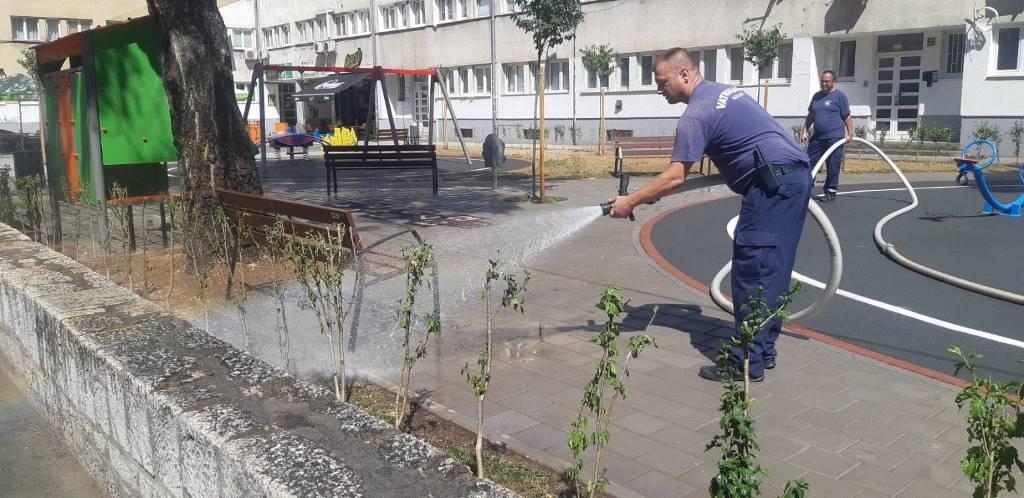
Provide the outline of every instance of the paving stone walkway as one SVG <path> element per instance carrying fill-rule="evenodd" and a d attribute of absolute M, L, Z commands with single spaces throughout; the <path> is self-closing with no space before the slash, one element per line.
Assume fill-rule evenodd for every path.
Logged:
<path fill-rule="evenodd" d="M 565 468 L 570 457 L 566 435 L 601 350 L 591 342 L 604 321 L 596 303 L 605 284 L 619 284 L 630 299 L 625 336 L 645 327 L 655 306 L 661 307 L 650 331 L 657 339 L 659 349 L 648 349 L 631 364 L 630 398 L 614 407 L 611 448 L 603 460 L 613 494 L 622 497 L 705 497 L 719 452 L 703 450 L 717 430 L 719 385 L 698 378 L 696 369 L 711 362 L 720 339 L 732 333 L 732 319 L 712 304 L 708 297 L 661 273 L 638 246 L 638 232 L 645 222 L 665 209 L 729 193 L 720 187 L 688 192 L 638 210 L 636 223 L 601 218 L 529 260 L 531 276 L 526 315 L 500 318 L 494 376 L 485 407 L 488 436 L 556 468 Z M 967 446 L 964 421 L 953 403 L 957 388 L 793 333 L 779 338 L 779 366 L 753 388 L 755 415 L 761 448 L 758 461 L 767 471 L 761 496 L 778 496 L 787 480 L 803 477 L 810 483 L 810 497 L 949 497 L 970 495 L 971 485 L 960 475 L 959 462 Z M 521 192 L 524 185 L 512 185 L 492 193 L 484 182 L 445 186 L 440 197 L 431 199 L 426 184 L 386 190 L 349 191 L 339 199 L 327 199 L 317 184 L 267 183 L 267 193 L 338 205 L 385 204 L 478 216 L 512 234 L 531 231 L 516 220 L 563 216 L 576 207 L 595 206 L 616 191 L 614 179 L 555 181 L 549 193 L 570 198 L 564 203 L 543 206 L 507 203 L 500 198 Z M 414 384 L 440 413 L 471 428 L 474 424 L 476 404 L 460 371 L 466 363 L 475 364 L 483 317 L 478 307 L 466 305 L 446 317 L 446 337 L 417 368 Z M 414 221 L 409 218 L 356 218 L 366 240 Z M 448 226 L 420 226 L 425 239 L 455 241 L 475 230 Z M 722 255 L 693 255 L 718 268 L 729 256 Z M 880 177 L 864 175 L 860 181 L 877 181 Z"/>

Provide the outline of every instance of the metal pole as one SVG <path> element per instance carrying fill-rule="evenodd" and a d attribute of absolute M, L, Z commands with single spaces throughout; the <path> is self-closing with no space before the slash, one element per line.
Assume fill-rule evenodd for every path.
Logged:
<path fill-rule="evenodd" d="M 538 81 L 539 109 L 539 126 L 537 130 L 539 145 L 539 158 L 538 162 L 539 168 L 539 199 L 542 204 L 545 202 L 545 141 L 544 137 L 545 119 L 545 105 L 544 92 L 546 84 L 545 71 L 546 62 L 542 60 L 539 65 Z"/>
<path fill-rule="evenodd" d="M 264 179 L 268 177 L 268 170 L 267 159 L 265 122 L 266 118 L 265 107 L 265 74 L 262 62 L 257 62 L 254 68 L 257 73 L 258 81 L 259 103 L 259 120 L 260 124 L 259 128 L 260 136 L 260 167 L 261 175 Z"/>
<path fill-rule="evenodd" d="M 434 85 L 438 82 L 433 77 L 433 75 L 427 75 L 428 91 L 428 124 L 427 128 L 428 138 L 428 145 L 434 145 L 434 129 L 435 125 L 434 121 L 435 117 L 434 108 L 435 104 L 434 99 Z"/>
<path fill-rule="evenodd" d="M 376 0 L 371 0 L 370 13 L 369 11 L 371 26 L 371 46 L 373 62 L 374 67 L 381 65 L 379 61 L 378 46 L 377 8 L 377 4 Z M 377 98 L 375 94 L 373 98 Z"/>
<path fill-rule="evenodd" d="M 86 124 L 88 128 L 89 157 L 93 178 L 93 187 L 94 195 L 102 213 L 98 220 L 98 235 L 101 240 L 107 240 L 108 232 L 106 202 L 106 194 L 99 123 L 93 41 L 91 36 L 85 36 L 83 46 L 83 75 L 85 88 L 86 108 Z"/>
<path fill-rule="evenodd" d="M 490 70 L 490 87 L 492 110 L 492 132 L 496 139 L 498 135 L 497 118 L 497 98 L 498 94 L 497 89 L 496 35 L 495 24 L 495 0 L 489 0 L 490 4 L 489 8 L 491 69 Z M 497 189 L 498 185 L 498 173 L 497 168 L 495 165 L 492 169 L 492 189 Z"/>
<path fill-rule="evenodd" d="M 376 67 L 374 78 L 379 78 L 380 86 L 382 90 L 384 102 L 389 123 L 390 130 L 392 135 L 393 143 L 396 148 L 399 146 L 398 141 L 394 118 L 391 106 L 385 78 L 382 68 Z"/>
<path fill-rule="evenodd" d="M 20 94 L 17 98 L 18 111 L 19 119 L 18 117 L 19 123 L 19 135 L 24 133 L 23 126 L 22 103 Z"/>
<path fill-rule="evenodd" d="M 446 106 L 446 108 L 451 115 L 452 120 L 456 135 L 459 141 L 463 151 L 465 160 L 466 160 L 467 164 L 473 164 L 469 156 L 455 113 L 446 90 L 443 83 L 440 86 Z"/>

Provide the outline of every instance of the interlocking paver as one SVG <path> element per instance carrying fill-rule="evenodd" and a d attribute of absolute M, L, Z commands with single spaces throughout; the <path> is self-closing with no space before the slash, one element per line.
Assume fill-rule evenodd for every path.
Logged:
<path fill-rule="evenodd" d="M 630 488 L 648 498 L 677 498 L 688 496 L 692 493 L 696 492 L 697 488 L 655 470 L 652 470 L 626 483 Z"/>
<path fill-rule="evenodd" d="M 838 480 L 853 483 L 873 490 L 882 493 L 894 494 L 902 490 L 915 479 L 915 477 L 902 472 L 884 469 L 874 466 L 870 464 L 862 463 L 849 471 Z"/>
<path fill-rule="evenodd" d="M 834 453 L 838 453 L 859 441 L 859 439 L 834 431 L 814 426 L 807 426 L 792 434 L 793 439 L 804 443 L 810 446 L 824 449 Z"/>
<path fill-rule="evenodd" d="M 654 469 L 671 476 L 676 477 L 702 463 L 704 460 L 702 456 L 696 456 L 690 453 L 678 450 L 658 443 L 652 450 L 636 457 L 637 461 Z"/>
<path fill-rule="evenodd" d="M 537 449 L 546 449 L 556 445 L 567 445 L 568 433 L 543 423 L 538 423 L 529 426 L 519 431 L 509 434 L 514 438 L 523 442 Z"/>
<path fill-rule="evenodd" d="M 837 454 L 814 447 L 808 447 L 807 449 L 789 458 L 787 462 L 803 467 L 833 478 L 838 478 L 852 469 L 861 463 L 859 460 L 845 456 L 841 454 Z"/>
<path fill-rule="evenodd" d="M 839 453 L 887 470 L 891 469 L 911 455 L 911 453 L 887 447 L 879 442 L 867 440 L 862 440 Z"/>

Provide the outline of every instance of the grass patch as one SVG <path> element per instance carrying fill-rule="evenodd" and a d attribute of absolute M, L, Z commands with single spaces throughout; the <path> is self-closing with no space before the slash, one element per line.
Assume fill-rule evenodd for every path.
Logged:
<path fill-rule="evenodd" d="M 544 497 L 551 496 L 547 489 L 549 477 L 546 473 L 518 464 L 503 456 L 487 451 L 483 456 L 483 464 L 486 476 L 498 483 L 512 482 L 517 483 L 527 491 L 519 493 L 529 497 Z M 459 446 L 451 446 L 443 449 L 453 459 L 475 470 L 475 454 L 472 448 L 467 448 Z"/>

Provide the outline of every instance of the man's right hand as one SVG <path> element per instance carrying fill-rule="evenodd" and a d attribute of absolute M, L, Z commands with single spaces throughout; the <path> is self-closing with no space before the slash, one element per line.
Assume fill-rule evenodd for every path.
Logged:
<path fill-rule="evenodd" d="M 805 128 L 801 133 L 801 141 L 803 142 L 807 142 L 809 138 L 809 135 L 807 130 Z"/>

